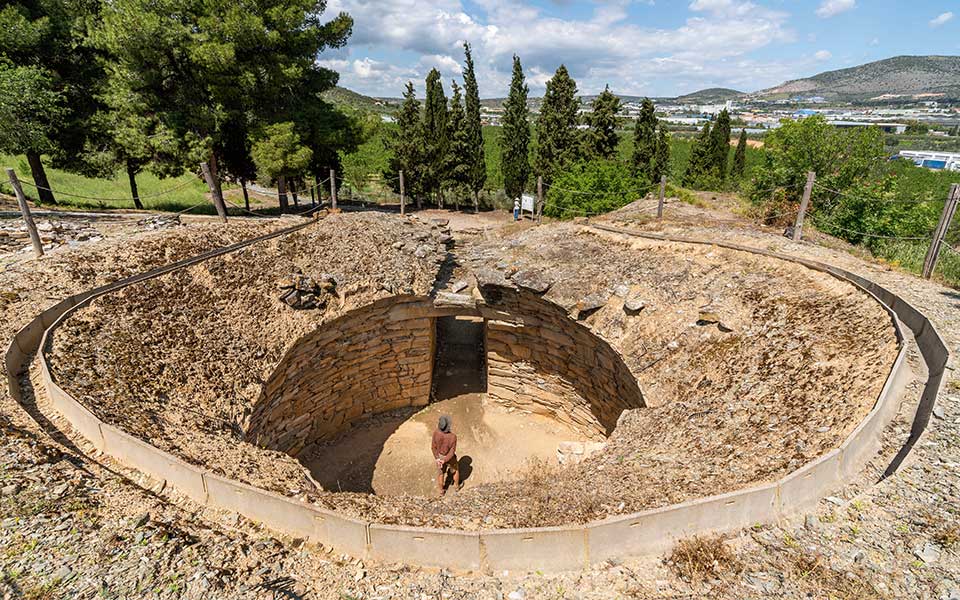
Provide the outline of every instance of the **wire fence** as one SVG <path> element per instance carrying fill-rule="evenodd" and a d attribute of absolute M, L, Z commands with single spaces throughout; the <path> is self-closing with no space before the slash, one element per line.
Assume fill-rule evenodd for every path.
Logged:
<path fill-rule="evenodd" d="M 134 197 L 132 193 L 128 196 L 122 197 L 104 197 L 90 196 L 68 192 L 56 191 L 51 188 L 38 185 L 25 180 L 20 180 L 21 184 L 26 185 L 39 191 L 48 191 L 56 195 L 88 200 L 115 202 L 123 202 L 132 201 Z M 151 199 L 167 195 L 194 184 L 198 182 L 193 180 L 189 180 L 178 185 L 163 191 L 150 194 L 136 194 L 139 200 Z"/>
<path fill-rule="evenodd" d="M 838 191 L 822 185 L 818 183 L 814 183 L 814 187 L 827 192 L 834 194 L 835 197 L 842 197 L 853 200 L 870 203 L 901 204 L 923 204 L 940 202 L 944 202 L 946 198 L 934 199 L 888 198 L 870 198 L 862 197 L 852 194 Z"/>

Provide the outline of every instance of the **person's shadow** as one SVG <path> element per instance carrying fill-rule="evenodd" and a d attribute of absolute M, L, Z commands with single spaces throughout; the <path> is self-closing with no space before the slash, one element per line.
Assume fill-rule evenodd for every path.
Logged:
<path fill-rule="evenodd" d="M 465 455 L 458 459 L 458 466 L 460 477 L 460 482 L 461 486 L 467 481 L 472 473 L 472 457 Z"/>

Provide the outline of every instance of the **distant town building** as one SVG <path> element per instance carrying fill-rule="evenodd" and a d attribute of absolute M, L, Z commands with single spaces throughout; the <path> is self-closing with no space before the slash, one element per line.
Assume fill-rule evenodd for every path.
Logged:
<path fill-rule="evenodd" d="M 830 124 L 839 128 L 866 127 L 870 127 L 875 126 L 887 133 L 902 134 L 907 130 L 907 124 L 897 123 L 871 122 L 853 121 L 829 121 Z"/>
<path fill-rule="evenodd" d="M 899 152 L 898 156 L 903 159 L 910 160 L 918 166 L 934 170 L 941 170 L 960 171 L 960 153 L 953 153 L 930 151 L 922 151 L 904 150 Z"/>

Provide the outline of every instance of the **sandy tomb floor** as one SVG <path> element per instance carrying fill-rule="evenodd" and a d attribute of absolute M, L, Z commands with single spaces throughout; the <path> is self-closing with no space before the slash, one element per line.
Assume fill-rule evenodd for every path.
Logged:
<path fill-rule="evenodd" d="M 381 495 L 398 495 L 433 496 L 438 494 L 435 469 L 430 450 L 431 437 L 441 415 L 451 416 L 458 443 L 457 452 L 462 489 L 467 490 L 490 483 L 515 481 L 524 477 L 534 465 L 558 466 L 557 449 L 561 442 L 583 441 L 579 433 L 544 415 L 521 415 L 485 400 L 482 394 L 465 394 L 436 402 L 410 416 L 409 411 L 372 417 L 309 456 L 301 459 L 324 489 L 336 491 L 371 492 Z M 456 492 L 448 479 L 449 491 Z"/>
<path fill-rule="evenodd" d="M 399 292 L 425 294 L 433 288 L 443 253 L 436 227 L 381 215 L 338 215 L 303 233 L 131 288 L 100 300 L 73 317 L 57 334 L 52 359 L 55 379 L 99 415 L 162 448 L 240 480 L 380 522 L 479 528 L 562 524 L 654 507 L 730 490 L 779 477 L 839 445 L 873 405 L 896 354 L 896 340 L 889 316 L 877 303 L 848 284 L 798 266 L 745 253 L 600 235 L 575 225 L 505 228 L 503 235 L 461 236 L 447 261 L 444 281 L 466 280 L 470 290 L 478 272 L 512 283 L 535 271 L 551 280 L 545 298 L 563 307 L 617 350 L 641 385 L 648 408 L 626 411 L 603 450 L 579 464 L 560 468 L 546 464 L 487 471 L 487 466 L 522 458 L 518 452 L 503 454 L 493 435 L 542 439 L 542 453 L 532 441 L 522 459 L 554 452 L 557 439 L 577 439 L 547 427 L 533 436 L 525 421 L 484 409 L 475 401 L 445 408 L 437 404 L 399 425 L 382 416 L 347 434 L 325 460 L 338 468 L 311 469 L 327 491 L 315 490 L 303 465 L 288 456 L 248 444 L 238 435 L 263 380 L 292 341 L 338 314 Z M 440 410 L 459 411 L 465 452 L 469 441 L 474 471 L 461 493 L 428 499 L 429 434 Z M 296 266 L 307 272 L 334 272 L 348 293 L 319 312 L 285 312 L 276 306 L 275 281 Z M 352 447 L 351 434 L 366 444 L 355 462 L 330 459 Z M 355 491 L 334 492 L 329 477 L 350 482 Z M 625 304 L 641 299 L 642 310 L 625 310 Z"/>

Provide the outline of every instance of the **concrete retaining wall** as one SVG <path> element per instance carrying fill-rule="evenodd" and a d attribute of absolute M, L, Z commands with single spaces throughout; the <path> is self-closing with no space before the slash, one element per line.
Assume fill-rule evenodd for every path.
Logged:
<path fill-rule="evenodd" d="M 278 531 L 329 545 L 359 557 L 462 569 L 571 569 L 610 558 L 664 551 L 678 538 L 706 532 L 722 532 L 771 521 L 809 505 L 844 483 L 844 475 L 855 472 L 873 453 L 881 431 L 895 414 L 903 386 L 910 376 L 903 346 L 873 411 L 839 448 L 776 482 L 755 488 L 577 526 L 477 532 L 465 532 L 372 524 L 351 519 L 213 475 L 176 459 L 140 441 L 130 442 L 126 435 L 100 422 L 51 380 L 46 358 L 41 354 L 42 379 L 57 409 L 89 440 L 121 463 L 166 480 L 205 505 L 236 512 Z M 670 241 L 715 245 L 796 262 L 854 283 L 879 299 L 892 312 L 899 337 L 899 317 L 913 331 L 930 373 L 915 420 L 910 440 L 901 453 L 905 456 L 926 425 L 941 382 L 949 352 L 929 320 L 903 300 L 868 280 L 828 265 L 734 245 L 604 228 L 611 231 Z M 95 296 L 146 278 L 138 276 L 70 298 L 45 312 L 17 335 L 6 354 L 8 381 L 15 398 L 20 399 L 19 381 L 28 357 L 46 344 L 50 332 L 77 307 Z M 159 270 L 152 277 L 231 250 L 223 249 Z M 51 323 L 41 341 L 44 323 Z"/>

